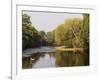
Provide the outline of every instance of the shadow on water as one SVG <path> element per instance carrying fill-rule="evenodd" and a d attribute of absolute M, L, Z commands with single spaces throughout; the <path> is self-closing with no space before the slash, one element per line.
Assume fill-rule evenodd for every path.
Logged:
<path fill-rule="evenodd" d="M 28 57 L 23 57 L 22 60 L 22 68 L 24 69 L 37 68 L 41 68 L 56 67 L 66 67 L 81 66 L 89 66 L 89 52 L 85 51 L 81 52 L 77 51 L 78 52 L 68 51 L 62 51 L 64 52 L 60 51 L 55 51 L 57 52 L 50 52 L 42 53 L 44 52 L 40 53 L 37 53 L 33 54 Z"/>

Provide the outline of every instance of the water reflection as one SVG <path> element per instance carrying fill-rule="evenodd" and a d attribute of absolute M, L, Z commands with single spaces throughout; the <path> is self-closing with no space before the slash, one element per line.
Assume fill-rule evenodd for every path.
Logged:
<path fill-rule="evenodd" d="M 68 51 L 70 52 L 66 51 L 68 52 L 62 51 L 64 52 L 58 51 L 54 52 L 49 52 L 43 53 L 45 52 L 40 53 L 36 53 L 31 55 L 28 57 L 23 57 L 22 60 L 22 64 L 23 62 L 22 67 L 23 69 L 34 68 L 41 68 L 56 67 L 65 67 L 80 66 L 88 66 L 89 64 L 89 52 L 76 52 Z"/>
<path fill-rule="evenodd" d="M 67 67 L 70 66 L 68 67 L 72 66 L 70 67 L 75 66 L 85 66 L 89 65 L 89 58 L 88 53 L 84 52 L 63 52 L 57 51 L 55 55 L 56 61 L 55 63 L 59 66 L 62 67 Z"/>

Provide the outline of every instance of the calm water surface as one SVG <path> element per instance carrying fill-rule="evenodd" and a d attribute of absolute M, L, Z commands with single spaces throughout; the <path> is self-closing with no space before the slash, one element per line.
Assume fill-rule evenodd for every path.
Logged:
<path fill-rule="evenodd" d="M 37 49 L 28 49 L 25 54 L 25 52 L 23 53 L 22 62 L 22 67 L 23 69 L 38 68 L 47 68 L 51 67 L 49 68 L 54 67 L 66 67 L 81 66 L 88 66 L 89 64 L 89 53 L 87 52 L 77 52 L 69 51 L 71 52 L 66 51 L 60 52 L 62 51 L 55 51 L 54 48 L 50 47 L 49 48 L 43 47 L 41 50 L 40 48 L 36 50 Z M 39 51 L 40 50 L 42 51 Z"/>

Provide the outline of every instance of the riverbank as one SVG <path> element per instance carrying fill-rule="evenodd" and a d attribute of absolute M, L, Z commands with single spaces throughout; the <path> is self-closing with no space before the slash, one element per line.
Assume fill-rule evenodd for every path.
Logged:
<path fill-rule="evenodd" d="M 22 54 L 23 56 L 28 55 L 29 55 L 33 54 L 38 53 L 51 52 L 55 52 L 56 51 L 55 47 L 51 46 L 44 46 L 36 48 L 31 48 L 24 50 L 23 50 Z"/>
<path fill-rule="evenodd" d="M 35 48 L 31 48 L 24 50 L 23 49 L 22 56 L 24 57 L 28 57 L 32 54 L 41 53 L 51 52 L 55 52 L 56 50 L 61 51 L 75 51 L 73 52 L 78 51 L 83 51 L 85 49 L 81 48 L 66 48 L 62 46 L 58 47 L 50 46 L 40 46 L 42 47 Z"/>
<path fill-rule="evenodd" d="M 66 48 L 60 47 L 56 47 L 55 46 L 56 50 L 63 51 L 83 51 L 85 49 L 81 48 Z"/>

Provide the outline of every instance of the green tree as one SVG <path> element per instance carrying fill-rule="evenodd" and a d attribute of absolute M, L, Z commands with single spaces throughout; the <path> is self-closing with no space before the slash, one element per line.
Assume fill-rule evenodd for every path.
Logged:
<path fill-rule="evenodd" d="M 41 41 L 40 40 L 41 37 L 40 36 L 38 32 L 32 25 L 31 21 L 30 20 L 30 16 L 26 15 L 28 14 L 23 14 L 22 17 L 22 48 L 24 49 L 34 47 L 38 47 L 39 46 Z"/>
<path fill-rule="evenodd" d="M 53 31 L 51 32 L 47 32 L 47 44 L 49 45 L 53 45 L 54 43 L 54 36 Z"/>
<path fill-rule="evenodd" d="M 46 31 L 40 31 L 39 34 L 40 32 L 41 40 L 41 45 L 45 46 L 47 43 L 47 36 L 45 32 Z"/>
<path fill-rule="evenodd" d="M 89 48 L 89 14 L 83 14 L 83 26 L 81 34 L 82 41 L 83 45 L 81 45 L 85 48 Z"/>

